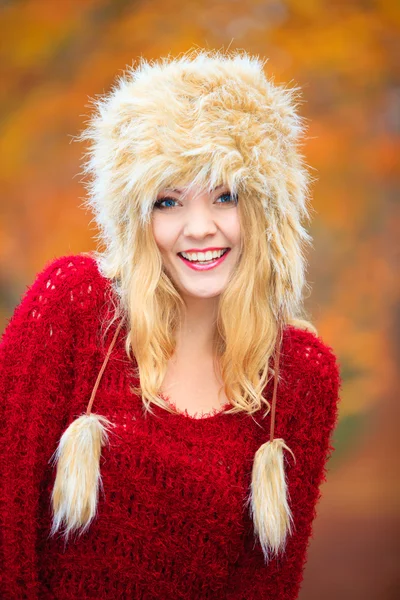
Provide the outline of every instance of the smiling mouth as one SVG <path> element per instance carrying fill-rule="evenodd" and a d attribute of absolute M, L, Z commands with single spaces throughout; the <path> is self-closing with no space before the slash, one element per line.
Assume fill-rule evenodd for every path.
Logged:
<path fill-rule="evenodd" d="M 178 254 L 179 258 L 189 267 L 194 270 L 200 271 L 205 270 L 213 269 L 219 265 L 224 261 L 230 250 L 230 248 L 227 248 L 220 257 L 216 258 L 212 258 L 211 260 L 207 261 L 191 261 L 187 259 L 179 253 Z"/>
<path fill-rule="evenodd" d="M 181 253 L 179 251 L 178 255 L 184 260 L 192 264 L 206 265 L 217 261 L 222 258 L 225 254 L 227 254 L 230 249 L 231 248 L 225 248 L 220 256 L 203 261 L 197 260 L 191 260 L 187 258 Z"/>

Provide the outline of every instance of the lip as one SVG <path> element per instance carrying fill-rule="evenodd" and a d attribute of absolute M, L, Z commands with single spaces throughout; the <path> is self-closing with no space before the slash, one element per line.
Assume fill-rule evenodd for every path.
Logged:
<path fill-rule="evenodd" d="M 204 271 L 212 269 L 221 264 L 225 259 L 228 255 L 230 251 L 230 249 L 228 249 L 228 251 L 224 253 L 221 257 L 216 259 L 212 262 L 206 265 L 202 265 L 194 263 L 191 262 L 179 254 L 178 255 L 179 258 L 187 265 L 192 269 L 196 271 Z"/>
<path fill-rule="evenodd" d="M 202 248 L 204 249 L 199 248 L 195 248 L 184 250 L 184 252 L 188 253 L 193 252 L 191 253 L 198 252 L 204 252 L 204 253 L 208 251 L 217 251 L 226 249 L 228 247 L 210 247 L 208 248 Z"/>

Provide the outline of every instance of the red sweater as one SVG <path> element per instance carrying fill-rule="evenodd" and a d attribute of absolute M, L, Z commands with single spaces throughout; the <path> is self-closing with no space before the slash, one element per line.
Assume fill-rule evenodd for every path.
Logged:
<path fill-rule="evenodd" d="M 97 599 L 278 600 L 293 600 L 298 597 L 321 484 L 326 478 L 326 462 L 333 449 L 330 443 L 338 414 L 339 371 L 334 353 L 319 337 L 290 326 L 285 329 L 281 354 L 275 428 L 275 437 L 282 437 L 296 456 L 296 464 L 289 453 L 284 453 L 289 497 L 295 528 L 287 542 L 286 553 L 265 563 L 245 502 L 248 496 L 254 452 L 269 438 L 270 415 L 262 419 L 263 409 L 254 415 L 211 413 L 197 419 L 184 413 L 173 415 L 156 405 L 153 415 L 144 416 L 140 397 L 130 393 L 133 366 L 125 354 L 123 329 L 111 354 L 94 400 L 93 411 L 115 422 L 109 445 L 103 448 L 100 466 L 104 491 L 100 492 L 97 516 L 85 534 L 69 540 L 66 546 L 60 534 L 50 539 L 51 515 L 50 499 L 56 471 L 49 462 L 66 427 L 86 409 L 96 379 L 118 323 L 109 330 L 105 345 L 101 345 L 100 324 L 110 313 L 110 282 L 99 273 L 95 260 L 89 255 L 70 255 L 50 261 L 26 291 L 5 330 L 0 345 L 1 450 L 0 455 L 1 599 Z M 264 388 L 267 399 L 272 402 L 273 380 Z"/>

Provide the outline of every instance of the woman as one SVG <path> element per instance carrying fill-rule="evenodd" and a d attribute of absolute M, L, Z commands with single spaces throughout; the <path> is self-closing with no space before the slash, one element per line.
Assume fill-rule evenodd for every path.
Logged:
<path fill-rule="evenodd" d="M 267 598 L 291 600 L 298 597 L 310 536 L 338 412 L 339 371 L 335 355 L 304 318 L 302 303 L 305 280 L 304 246 L 312 240 L 301 222 L 309 216 L 306 203 L 310 178 L 297 148 L 305 126 L 295 110 L 296 90 L 275 85 L 264 75 L 262 61 L 243 52 L 198 51 L 129 69 L 108 94 L 94 102 L 95 110 L 79 139 L 90 143 L 84 170 L 88 176 L 88 205 L 94 212 L 104 250 L 51 260 L 27 291 L 4 332 L 0 348 L 2 413 L 1 458 L 2 598 L 246 599 Z"/>

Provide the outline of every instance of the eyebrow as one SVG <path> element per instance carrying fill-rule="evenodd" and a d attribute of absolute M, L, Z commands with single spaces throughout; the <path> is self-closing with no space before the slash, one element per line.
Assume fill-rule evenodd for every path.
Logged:
<path fill-rule="evenodd" d="M 174 192 L 179 194 L 183 192 L 183 190 L 179 188 L 165 188 L 165 192 Z M 213 192 L 217 190 L 226 186 L 226 184 L 222 184 L 212 189 L 211 192 Z"/>

